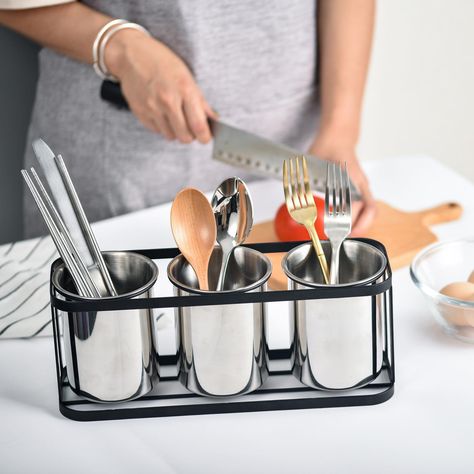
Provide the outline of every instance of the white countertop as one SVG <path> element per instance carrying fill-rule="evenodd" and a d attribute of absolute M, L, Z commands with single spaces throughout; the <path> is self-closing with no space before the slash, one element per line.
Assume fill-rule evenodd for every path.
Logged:
<path fill-rule="evenodd" d="M 29 340 L 0 340 L 0 471 L 7 473 L 130 473 L 282 473 L 337 472 L 392 473 L 413 472 L 420 473 L 473 472 L 472 441 L 474 437 L 474 346 L 447 337 L 434 322 L 421 295 L 412 283 L 407 268 L 393 273 L 396 374 L 395 396 L 386 403 L 376 406 L 161 418 L 80 423 L 63 418 L 58 411 L 56 380 L 52 338 L 46 337 Z M 464 216 L 458 221 L 433 227 L 440 240 L 474 236 L 474 185 L 432 159 L 424 157 L 403 157 L 364 164 L 376 196 L 403 210 L 417 210 L 446 201 L 456 201 L 464 205 Z M 169 225 L 169 204 L 98 223 L 94 226 L 101 248 L 116 249 L 173 246 Z M 257 221 L 271 218 L 282 199 L 281 184 L 276 182 L 250 183 Z"/>

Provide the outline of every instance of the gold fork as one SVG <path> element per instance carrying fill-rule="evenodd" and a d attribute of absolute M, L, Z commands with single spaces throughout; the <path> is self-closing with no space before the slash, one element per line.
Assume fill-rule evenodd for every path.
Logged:
<path fill-rule="evenodd" d="M 288 160 L 289 164 L 284 159 L 283 168 L 283 183 L 286 205 L 290 216 L 297 222 L 305 226 L 310 236 L 318 258 L 320 263 L 325 283 L 329 285 L 329 276 L 328 265 L 318 235 L 314 226 L 317 216 L 317 210 L 313 195 L 310 187 L 306 159 L 304 156 L 300 157 L 294 157 L 295 167 L 293 164 L 293 159 Z M 300 174 L 300 159 L 301 157 L 303 172 L 303 183 Z M 296 174 L 293 172 L 296 167 Z"/>

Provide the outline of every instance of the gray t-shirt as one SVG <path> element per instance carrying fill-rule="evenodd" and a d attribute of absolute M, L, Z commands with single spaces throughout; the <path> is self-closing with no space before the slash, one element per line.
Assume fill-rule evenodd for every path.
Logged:
<path fill-rule="evenodd" d="M 87 0 L 87 4 L 114 17 L 127 19 L 145 26 L 154 37 L 165 43 L 188 64 L 207 100 L 224 121 L 302 150 L 308 147 L 317 127 L 316 66 L 316 1 L 242 0 L 198 0 L 194 2 L 154 0 Z M 44 48 L 40 53 L 40 74 L 25 158 L 26 166 L 36 165 L 30 143 L 40 136 L 58 153 L 63 155 L 89 219 L 93 221 L 155 205 L 172 199 L 181 188 L 191 185 L 206 191 L 214 189 L 222 179 L 234 175 L 249 178 L 245 173 L 211 160 L 211 145 L 192 144 L 188 145 L 167 141 L 159 135 L 146 130 L 132 113 L 119 110 L 99 98 L 101 82 L 89 65 L 85 65 Z M 45 233 L 45 228 L 30 196 L 25 197 L 25 232 L 28 237 Z"/>

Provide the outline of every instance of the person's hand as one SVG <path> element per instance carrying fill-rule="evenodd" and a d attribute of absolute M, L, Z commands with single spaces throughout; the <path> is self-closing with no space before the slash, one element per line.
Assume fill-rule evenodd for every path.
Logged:
<path fill-rule="evenodd" d="M 203 96 L 186 64 L 172 51 L 162 43 L 140 31 L 129 29 L 125 29 L 116 33 L 110 40 L 105 49 L 105 61 L 110 73 L 119 79 L 123 93 L 133 113 L 148 129 L 159 133 L 169 140 L 178 140 L 183 143 L 190 143 L 195 139 L 202 143 L 208 143 L 212 137 L 207 118 L 217 116 Z"/>
<path fill-rule="evenodd" d="M 355 147 L 351 141 L 344 142 L 340 134 L 335 134 L 327 132 L 321 132 L 316 138 L 310 148 L 309 153 L 323 159 L 342 163 L 346 162 L 349 174 L 351 179 L 360 191 L 362 196 L 362 201 L 352 201 L 352 207 L 353 223 L 351 236 L 363 236 L 372 223 L 376 213 L 376 204 L 371 192 L 367 178 L 360 165 L 355 152 Z"/>

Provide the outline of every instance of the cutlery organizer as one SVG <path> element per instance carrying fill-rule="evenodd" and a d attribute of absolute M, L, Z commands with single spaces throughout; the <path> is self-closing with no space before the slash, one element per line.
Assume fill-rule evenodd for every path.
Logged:
<path fill-rule="evenodd" d="M 395 380 L 392 287 L 392 276 L 385 248 L 379 242 L 368 239 L 349 239 L 367 243 L 379 249 L 387 258 L 387 262 L 382 276 L 375 281 L 365 285 L 341 287 L 327 287 L 276 291 L 219 293 L 181 296 L 144 297 L 134 299 L 86 301 L 72 298 L 64 299 L 51 281 L 50 289 L 59 403 L 59 410 L 66 418 L 81 421 L 243 412 L 369 405 L 385 402 L 393 395 Z M 373 346 L 377 337 L 375 317 L 382 317 L 382 346 L 380 350 L 381 363 L 371 382 L 364 386 L 350 390 L 328 391 L 304 385 L 293 375 L 294 363 L 294 347 L 266 348 L 265 355 L 268 365 L 268 376 L 262 386 L 255 391 L 241 396 L 218 398 L 203 397 L 190 392 L 181 384 L 175 371 L 180 355 L 155 355 L 160 375 L 154 374 L 155 383 L 151 392 L 134 400 L 117 403 L 96 403 L 76 394 L 71 387 L 66 370 L 66 354 L 63 318 L 70 312 L 119 311 L 150 309 L 154 311 L 158 309 L 226 305 L 237 305 L 247 303 L 297 302 L 332 299 L 367 297 L 372 301 L 372 324 Z M 175 257 L 180 253 L 177 248 L 133 251 L 155 261 L 163 272 L 163 262 Z M 262 253 L 285 253 L 302 244 L 300 242 L 286 242 L 245 245 Z M 268 311 L 266 317 L 267 324 L 271 324 L 272 313 Z M 59 260 L 52 264 L 51 276 L 59 264 Z"/>

